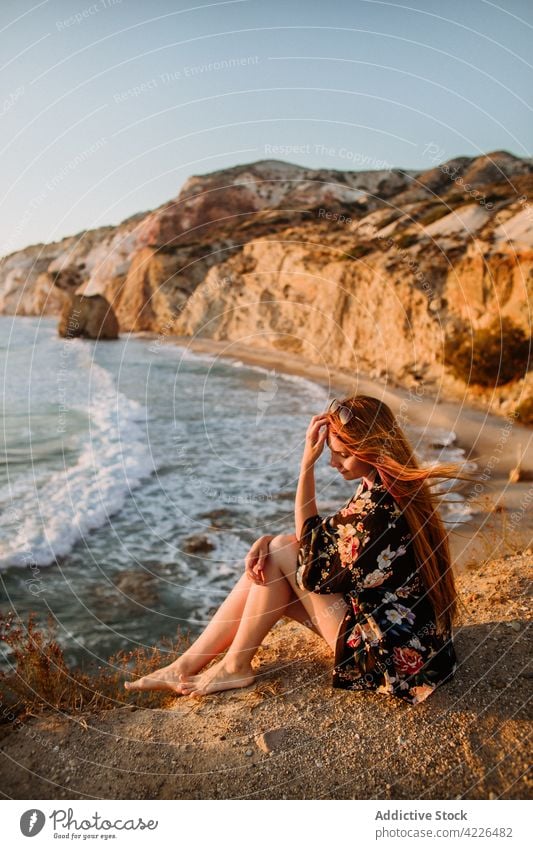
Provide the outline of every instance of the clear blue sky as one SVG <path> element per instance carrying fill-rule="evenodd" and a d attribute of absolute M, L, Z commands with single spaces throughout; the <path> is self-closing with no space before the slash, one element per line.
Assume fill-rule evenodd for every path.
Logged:
<path fill-rule="evenodd" d="M 480 0 L 392 0 L 235 0 L 204 3 L 199 0 L 46 0 L 3 0 L 0 5 L 1 87 L 1 156 L 0 255 L 26 245 L 55 239 L 100 225 L 117 223 L 135 212 L 150 209 L 177 195 L 187 176 L 272 157 L 311 167 L 357 170 L 391 167 L 423 169 L 459 155 L 474 156 L 499 149 L 531 157 L 533 72 L 533 3 L 529 0 L 502 0 L 498 4 Z M 301 146 L 301 151 L 272 154 L 273 146 Z"/>

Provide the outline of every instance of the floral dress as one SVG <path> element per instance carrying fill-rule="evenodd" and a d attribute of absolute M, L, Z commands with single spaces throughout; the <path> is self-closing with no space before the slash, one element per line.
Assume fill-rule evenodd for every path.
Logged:
<path fill-rule="evenodd" d="M 332 687 L 353 690 L 369 690 L 398 697 L 411 704 L 422 702 L 442 683 L 452 677 L 458 666 L 450 630 L 442 635 L 437 635 L 434 611 L 417 566 L 407 521 L 396 503 L 383 484 L 377 470 L 374 481 L 370 488 L 364 479 L 349 502 L 333 516 L 323 518 L 318 515 L 311 516 L 304 523 L 298 553 L 296 580 L 300 587 L 316 593 L 340 593 L 349 607 L 337 635 Z"/>

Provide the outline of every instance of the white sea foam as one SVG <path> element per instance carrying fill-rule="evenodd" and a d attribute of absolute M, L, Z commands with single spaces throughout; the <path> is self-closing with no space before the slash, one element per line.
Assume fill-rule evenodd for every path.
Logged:
<path fill-rule="evenodd" d="M 188 348 L 170 344 L 162 348 L 168 353 L 175 351 L 179 359 L 184 361 L 214 363 L 219 362 L 222 358 L 219 356 L 213 355 L 203 352 L 192 350 Z"/>
<path fill-rule="evenodd" d="M 4 538 L 0 546 L 0 568 L 29 565 L 45 566 L 71 551 L 74 545 L 90 531 L 102 526 L 109 517 L 120 510 L 130 491 L 154 471 L 154 465 L 141 424 L 146 416 L 146 409 L 118 391 L 112 376 L 107 370 L 87 359 L 82 350 L 77 352 L 81 360 L 76 375 L 77 388 L 72 386 L 71 406 L 80 405 L 85 394 L 84 406 L 89 418 L 89 434 L 80 446 L 77 461 L 71 466 L 56 472 L 38 476 L 30 473 L 18 478 L 14 486 L 6 485 L 0 491 L 0 529 Z"/>
<path fill-rule="evenodd" d="M 68 369 L 69 425 L 76 418 L 76 426 L 61 438 L 57 437 L 57 408 L 53 405 L 58 363 L 66 348 L 50 327 L 35 344 L 34 377 L 25 359 L 10 362 L 9 398 L 15 398 L 21 426 L 12 425 L 18 436 L 12 447 L 12 458 L 29 447 L 27 472 L 22 472 L 20 462 L 10 465 L 8 482 L 0 490 L 0 566 L 35 564 L 42 567 L 69 553 L 89 532 L 98 529 L 130 503 L 129 493 L 154 471 L 150 441 L 142 424 L 148 415 L 145 407 L 118 390 L 113 374 L 123 375 L 132 387 L 148 378 L 135 360 L 117 359 L 119 349 L 97 347 L 79 339 L 69 344 Z M 204 423 L 206 442 L 198 468 L 195 454 L 188 455 L 191 443 L 199 440 L 198 422 L 206 415 L 202 406 L 194 407 L 197 390 L 196 369 L 185 369 L 179 395 L 181 420 L 167 419 L 168 369 L 154 370 L 148 342 L 139 342 L 138 362 L 148 364 L 156 390 L 150 409 L 150 433 L 162 475 L 173 475 L 174 491 L 167 491 L 167 478 L 143 489 L 150 505 L 155 501 L 166 518 L 154 522 L 166 539 L 181 535 L 181 517 L 200 515 L 208 505 L 227 507 L 256 525 L 275 517 L 280 507 L 275 493 L 296 487 L 297 465 L 291 478 L 293 456 L 300 451 L 308 410 L 323 409 L 328 394 L 325 388 L 311 379 L 237 361 L 232 364 L 235 377 L 246 369 L 279 380 L 280 413 L 275 403 L 255 428 L 251 426 L 258 401 L 249 380 L 238 382 L 230 394 L 235 408 L 227 405 L 225 376 L 210 401 L 209 415 Z M 443 428 L 413 429 L 416 452 L 423 463 L 464 459 L 464 452 L 456 444 L 456 433 Z M 48 470 L 35 462 L 34 447 L 39 441 L 23 432 L 28 413 L 23 400 L 31 396 L 37 414 L 46 410 L 56 461 Z M 215 357 L 169 344 L 160 346 L 169 357 L 206 364 L 218 361 Z M 341 482 L 332 481 L 331 469 L 318 474 L 319 489 L 340 504 L 344 498 Z M 464 519 L 471 508 L 444 500 L 444 511 Z M 240 549 L 236 541 L 235 550 L 216 552 L 230 558 Z M 300 432 L 294 432 L 294 415 L 301 416 Z M 143 500 L 141 507 L 144 522 L 151 512 Z M 105 554 L 117 558 L 113 539 Z M 39 426 L 38 436 L 47 435 L 46 424 Z M 63 447 L 65 468 L 58 467 Z M 219 364 L 229 366 L 228 358 L 220 358 Z M 144 544 L 158 546 L 149 536 Z M 106 369 L 92 358 L 106 361 Z M 339 483 L 338 499 L 332 492 Z M 168 515 L 169 497 L 173 507 Z"/>

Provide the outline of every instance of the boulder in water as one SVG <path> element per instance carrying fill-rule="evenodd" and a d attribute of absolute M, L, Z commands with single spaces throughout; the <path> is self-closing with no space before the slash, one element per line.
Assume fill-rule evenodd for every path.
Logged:
<path fill-rule="evenodd" d="M 214 549 L 215 547 L 205 535 L 194 535 L 189 537 L 183 541 L 183 550 L 188 553 L 205 553 Z"/>
<path fill-rule="evenodd" d="M 117 339 L 119 331 L 118 321 L 112 308 L 106 298 L 101 295 L 84 296 L 74 294 L 65 306 L 61 315 L 58 327 L 58 332 L 60 336 L 68 338 L 81 337 L 100 340 L 107 339 Z"/>

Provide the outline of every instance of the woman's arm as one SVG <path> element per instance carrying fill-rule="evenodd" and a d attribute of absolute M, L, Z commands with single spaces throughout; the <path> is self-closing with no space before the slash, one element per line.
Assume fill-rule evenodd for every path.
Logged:
<path fill-rule="evenodd" d="M 307 430 L 305 446 L 301 462 L 300 471 L 295 501 L 295 532 L 298 540 L 300 540 L 305 520 L 318 513 L 315 496 L 314 466 L 322 452 L 327 434 L 327 415 L 321 415 L 313 417 Z M 320 433 L 321 428 L 325 429 Z"/>
<path fill-rule="evenodd" d="M 295 534 L 300 541 L 305 520 L 310 517 L 318 513 L 315 497 L 314 465 L 306 466 L 302 462 L 297 488 L 295 502 Z"/>

